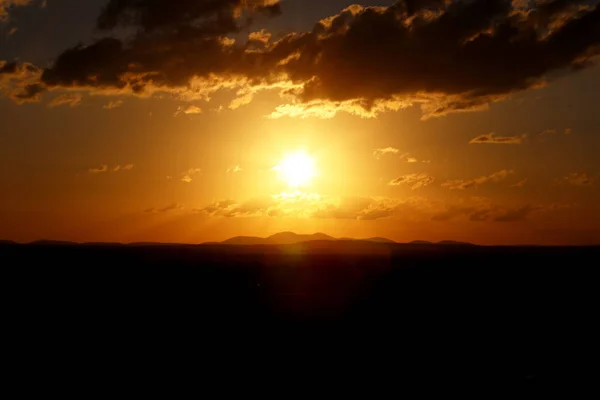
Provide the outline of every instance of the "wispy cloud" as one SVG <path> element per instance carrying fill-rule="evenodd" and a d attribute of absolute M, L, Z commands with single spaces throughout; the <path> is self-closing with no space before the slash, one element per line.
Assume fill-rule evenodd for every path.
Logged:
<path fill-rule="evenodd" d="M 441 185 L 452 190 L 463 190 L 471 188 L 485 184 L 489 182 L 499 182 L 505 179 L 510 175 L 515 172 L 511 170 L 503 170 L 494 173 L 488 176 L 483 176 L 478 178 L 467 180 L 455 180 L 447 181 Z"/>
<path fill-rule="evenodd" d="M 190 115 L 198 114 L 202 113 L 202 112 L 201 108 L 192 105 L 186 108 L 181 106 L 180 105 L 174 115 L 175 116 L 177 116 L 181 114 Z"/>
<path fill-rule="evenodd" d="M 514 136 L 496 136 L 493 132 L 488 134 L 484 134 L 472 139 L 469 143 L 472 144 L 521 144 L 526 137 L 526 135 Z"/>
<path fill-rule="evenodd" d="M 90 173 L 95 174 L 108 172 L 108 165 L 102 165 L 101 167 L 97 168 L 91 168 L 87 171 Z"/>
<path fill-rule="evenodd" d="M 237 173 L 243 171 L 243 169 L 239 166 L 241 165 L 236 165 L 227 169 L 227 173 Z"/>
<path fill-rule="evenodd" d="M 511 186 L 511 187 L 518 188 L 522 188 L 527 184 L 528 180 L 527 178 L 524 179 L 512 185 Z"/>
<path fill-rule="evenodd" d="M 113 172 L 125 171 L 129 171 L 133 169 L 135 165 L 131 164 L 127 164 L 122 166 L 121 165 L 117 165 L 114 167 L 113 168 Z"/>
<path fill-rule="evenodd" d="M 392 147 L 389 147 L 385 148 L 379 148 L 374 150 L 373 154 L 377 159 L 381 159 L 383 156 L 388 155 L 396 155 L 399 153 L 399 149 Z"/>
<path fill-rule="evenodd" d="M 201 172 L 201 169 L 197 168 L 191 168 L 181 174 L 181 177 L 180 181 L 186 183 L 190 183 L 194 180 L 195 176 Z"/>
<path fill-rule="evenodd" d="M 575 186 L 590 186 L 596 184 L 596 177 L 591 176 L 587 173 L 572 173 L 559 180 L 560 182 L 568 184 Z"/>
<path fill-rule="evenodd" d="M 11 36 L 15 34 L 18 30 L 18 28 L 16 27 L 12 27 L 8 32 L 8 36 Z"/>
<path fill-rule="evenodd" d="M 389 186 L 397 186 L 405 184 L 411 186 L 412 190 L 414 190 L 425 187 L 431 184 L 435 181 L 435 178 L 425 173 L 419 174 L 413 174 L 405 175 L 401 177 L 395 179 L 389 182 Z"/>
<path fill-rule="evenodd" d="M 122 100 L 113 100 L 115 101 L 111 101 L 107 104 L 103 106 L 104 109 L 109 110 L 110 110 L 121 107 L 124 103 Z"/>
<path fill-rule="evenodd" d="M 114 173 L 121 171 L 129 171 L 133 169 L 134 167 L 134 164 L 117 165 L 111 168 L 106 164 L 105 164 L 98 168 L 92 168 L 88 170 L 89 173 L 96 174 L 101 173 L 105 173 L 110 171 Z"/>
<path fill-rule="evenodd" d="M 32 3 L 34 1 L 32 0 L 0 0 L 0 22 L 4 22 L 8 19 L 9 15 L 9 11 L 11 7 L 22 6 L 26 6 Z"/>
<path fill-rule="evenodd" d="M 83 100 L 83 96 L 78 94 L 64 94 L 56 97 L 48 103 L 48 107 L 55 107 L 63 105 L 68 105 L 71 107 L 75 107 L 81 104 L 82 100 Z"/>
<path fill-rule="evenodd" d="M 419 197 L 411 197 L 402 199 L 382 197 L 333 197 L 298 192 L 252 198 L 245 201 L 238 201 L 230 199 L 216 202 L 202 208 L 191 211 L 213 217 L 232 218 L 267 217 L 274 218 L 297 218 L 343 220 L 370 220 L 393 219 L 407 222 L 422 223 L 432 221 L 440 223 L 457 219 L 461 219 L 476 223 L 513 222 L 524 222 L 534 213 L 551 212 L 567 208 L 569 206 L 553 204 L 526 204 L 519 206 L 507 206 L 496 203 L 489 199 L 477 197 L 448 202 Z"/>
<path fill-rule="evenodd" d="M 174 203 L 165 207 L 159 208 L 150 208 L 143 211 L 146 213 L 169 213 L 169 212 L 182 210 L 186 207 L 178 203 Z"/>
<path fill-rule="evenodd" d="M 571 128 L 566 128 L 564 132 L 564 134 L 569 135 L 573 133 L 573 129 Z"/>
<path fill-rule="evenodd" d="M 547 129 L 541 132 L 543 133 L 539 134 L 543 136 L 548 135 L 553 135 L 557 133 L 557 130 L 555 129 Z"/>

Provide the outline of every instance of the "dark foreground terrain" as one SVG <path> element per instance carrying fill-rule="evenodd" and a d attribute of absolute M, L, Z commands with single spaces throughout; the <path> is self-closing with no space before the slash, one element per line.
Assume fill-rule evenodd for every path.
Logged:
<path fill-rule="evenodd" d="M 316 396 L 321 384 L 349 392 L 365 387 L 369 396 L 380 390 L 401 392 L 410 387 L 424 393 L 432 389 L 444 391 L 456 386 L 472 389 L 485 396 L 503 391 L 520 395 L 532 390 L 561 388 L 571 394 L 589 385 L 597 390 L 599 248 L 488 247 L 422 244 L 343 242 L 313 242 L 282 246 L 152 246 L 40 244 L 28 245 L 0 244 L 0 259 L 4 300 L 5 361 L 11 371 L 36 369 L 49 379 L 38 384 L 51 386 L 65 379 L 76 383 L 91 382 L 100 390 L 113 381 L 141 379 L 140 385 L 159 384 L 166 374 L 197 379 L 199 385 L 218 385 L 221 392 L 269 389 L 285 398 L 304 389 Z"/>

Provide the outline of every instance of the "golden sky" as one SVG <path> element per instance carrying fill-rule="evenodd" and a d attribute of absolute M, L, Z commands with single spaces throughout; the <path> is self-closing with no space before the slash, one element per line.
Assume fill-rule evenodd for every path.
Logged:
<path fill-rule="evenodd" d="M 336 237 L 385 237 L 398 241 L 427 240 L 458 240 L 484 244 L 600 244 L 600 165 L 597 154 L 600 147 L 600 69 L 597 64 L 600 41 L 600 8 L 597 1 L 433 0 L 306 3 L 298 0 L 163 1 L 0 1 L 0 238 L 25 242 L 42 239 L 117 242 L 206 242 L 240 235 L 267 236 L 284 230 L 300 233 L 323 232 Z"/>

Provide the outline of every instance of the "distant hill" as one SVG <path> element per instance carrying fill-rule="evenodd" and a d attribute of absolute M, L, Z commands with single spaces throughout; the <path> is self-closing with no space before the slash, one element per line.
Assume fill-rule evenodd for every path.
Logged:
<path fill-rule="evenodd" d="M 475 246 L 474 244 L 466 242 L 462 242 L 447 240 L 442 241 L 438 242 L 438 244 L 443 245 L 455 245 L 462 246 Z"/>
<path fill-rule="evenodd" d="M 78 246 L 78 243 L 74 242 L 67 241 L 63 241 L 43 240 L 38 240 L 40 241 L 36 241 L 29 243 L 33 245 L 44 246 Z"/>
<path fill-rule="evenodd" d="M 384 238 L 377 237 L 365 239 L 342 238 L 338 239 L 323 233 L 318 233 L 307 235 L 298 234 L 291 232 L 282 232 L 270 236 L 266 238 L 241 236 L 232 238 L 219 243 L 223 245 L 285 245 L 310 242 L 350 241 L 355 241 L 393 244 L 397 242 Z M 204 243 L 207 244 L 215 244 L 213 243 Z"/>
<path fill-rule="evenodd" d="M 361 239 L 361 241 L 365 241 L 369 242 L 380 243 L 394 244 L 398 243 L 394 241 L 386 238 L 378 237 L 373 237 L 375 238 Z"/>
<path fill-rule="evenodd" d="M 9 240 L 0 240 L 0 245 L 13 245 L 17 244 L 16 242 Z"/>
<path fill-rule="evenodd" d="M 414 240 L 416 241 L 411 241 L 409 244 L 427 245 L 431 245 L 435 243 L 427 241 L 419 240 Z"/>
<path fill-rule="evenodd" d="M 262 245 L 271 244 L 268 239 L 256 237 L 238 236 L 240 237 L 234 237 L 219 243 L 223 245 Z"/>
<path fill-rule="evenodd" d="M 279 245 L 300 243 L 304 242 L 315 241 L 333 241 L 338 240 L 330 236 L 322 233 L 318 233 L 310 235 L 302 235 L 296 234 L 292 232 L 281 232 L 283 233 L 278 233 L 271 236 L 266 239 L 270 244 L 279 244 Z"/>

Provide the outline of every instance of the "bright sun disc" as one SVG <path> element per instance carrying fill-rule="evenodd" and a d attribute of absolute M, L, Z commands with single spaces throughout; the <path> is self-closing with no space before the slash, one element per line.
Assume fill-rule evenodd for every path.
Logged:
<path fill-rule="evenodd" d="M 292 188 L 296 188 L 309 185 L 315 175 L 316 171 L 314 159 L 305 153 L 303 152 L 295 152 L 297 153 L 290 154 L 285 157 L 279 165 L 273 169 L 279 173 L 280 178 Z"/>

